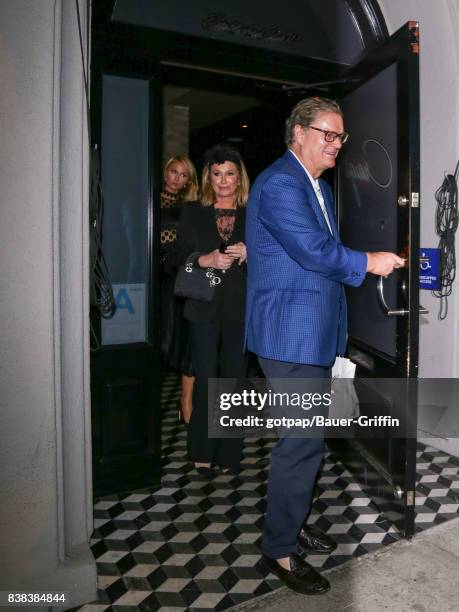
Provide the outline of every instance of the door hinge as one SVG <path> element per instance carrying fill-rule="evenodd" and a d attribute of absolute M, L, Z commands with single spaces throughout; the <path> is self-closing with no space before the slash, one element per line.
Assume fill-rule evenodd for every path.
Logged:
<path fill-rule="evenodd" d="M 414 506 L 415 504 L 415 491 L 413 490 L 409 490 L 411 491 L 406 491 L 406 505 L 409 506 Z"/>
<path fill-rule="evenodd" d="M 419 193 L 417 192 L 412 192 L 411 197 L 411 207 L 414 208 L 418 208 L 419 206 Z"/>

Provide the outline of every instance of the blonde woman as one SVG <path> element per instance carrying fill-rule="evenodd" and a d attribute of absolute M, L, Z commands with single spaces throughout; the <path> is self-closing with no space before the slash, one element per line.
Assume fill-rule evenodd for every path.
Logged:
<path fill-rule="evenodd" d="M 161 294 L 161 345 L 163 364 L 167 367 L 182 373 L 182 386 L 181 407 L 182 417 L 185 423 L 189 422 L 192 409 L 192 395 L 194 379 L 190 355 L 186 323 L 182 318 L 183 303 L 175 297 L 173 293 L 176 273 L 177 235 L 179 219 L 181 209 L 186 203 L 197 199 L 198 187 L 197 175 L 194 165 L 188 157 L 180 155 L 172 157 L 167 161 L 164 168 L 163 187 L 161 194 L 161 249 L 162 271 Z"/>

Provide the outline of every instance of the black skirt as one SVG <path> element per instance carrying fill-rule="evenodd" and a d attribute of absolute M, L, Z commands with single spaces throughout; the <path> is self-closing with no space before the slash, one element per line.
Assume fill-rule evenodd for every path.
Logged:
<path fill-rule="evenodd" d="M 188 376 L 194 376 L 191 361 L 191 353 L 188 329 L 188 323 L 183 317 L 183 312 L 184 300 L 174 296 L 175 274 L 163 277 L 161 285 L 161 347 L 163 364 L 166 368 L 171 369 Z"/>
<path fill-rule="evenodd" d="M 177 238 L 178 220 L 180 207 L 171 207 L 161 211 L 161 324 L 161 343 L 162 361 L 164 367 L 189 376 L 193 376 L 191 361 L 191 354 L 188 330 L 188 322 L 183 318 L 184 300 L 174 296 L 174 289 L 177 270 Z"/>

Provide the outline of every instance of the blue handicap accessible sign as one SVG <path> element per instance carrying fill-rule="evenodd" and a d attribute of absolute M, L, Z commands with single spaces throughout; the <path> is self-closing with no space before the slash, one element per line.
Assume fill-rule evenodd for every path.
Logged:
<path fill-rule="evenodd" d="M 420 289 L 433 290 L 438 290 L 441 288 L 440 267 L 440 249 L 436 248 L 420 248 Z"/>

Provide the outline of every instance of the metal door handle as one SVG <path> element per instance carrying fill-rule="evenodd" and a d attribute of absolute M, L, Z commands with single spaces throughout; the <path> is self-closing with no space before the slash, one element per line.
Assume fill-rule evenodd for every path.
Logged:
<path fill-rule="evenodd" d="M 380 276 L 377 282 L 377 295 L 379 304 L 384 313 L 388 316 L 405 316 L 409 314 L 409 310 L 405 309 L 391 309 L 388 305 L 385 298 L 384 293 L 384 277 Z M 426 308 L 419 304 L 419 314 L 428 314 L 429 312 Z M 403 287 L 404 293 L 406 293 L 406 286 Z"/>
<path fill-rule="evenodd" d="M 384 313 L 388 316 L 405 316 L 409 314 L 409 310 L 403 309 L 391 309 L 388 305 L 385 298 L 384 293 L 384 279 L 381 275 L 377 282 L 377 295 L 379 304 Z"/>

